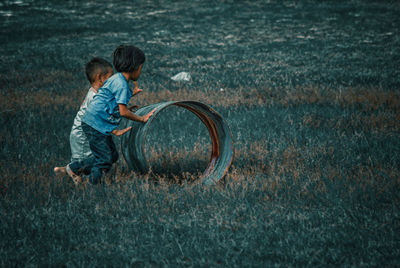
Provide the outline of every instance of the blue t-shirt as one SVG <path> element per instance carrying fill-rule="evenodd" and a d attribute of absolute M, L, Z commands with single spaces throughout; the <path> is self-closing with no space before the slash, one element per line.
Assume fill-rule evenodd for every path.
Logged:
<path fill-rule="evenodd" d="M 107 80 L 105 82 L 94 97 L 92 102 L 88 106 L 86 112 L 82 119 L 82 121 L 98 131 L 106 135 L 110 135 L 112 131 L 118 127 L 121 117 L 118 104 L 123 104 L 127 105 L 132 96 L 132 92 L 125 77 L 120 73 L 116 73 Z"/>

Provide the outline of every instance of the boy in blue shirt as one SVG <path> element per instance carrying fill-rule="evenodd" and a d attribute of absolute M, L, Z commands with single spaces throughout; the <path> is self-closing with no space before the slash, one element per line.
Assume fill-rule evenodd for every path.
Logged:
<path fill-rule="evenodd" d="M 113 73 L 112 65 L 107 60 L 97 57 L 93 57 L 85 66 L 85 73 L 87 78 L 91 85 L 81 106 L 74 119 L 73 125 L 70 134 L 71 162 L 80 161 L 92 156 L 88 141 L 82 129 L 82 118 L 84 115 L 88 106 L 93 100 L 94 97 L 98 90 Z M 54 172 L 59 175 L 66 174 L 66 165 L 61 167 L 55 167 Z M 124 130 L 114 130 L 112 134 L 119 136 L 130 130 L 125 128 Z"/>
<path fill-rule="evenodd" d="M 134 121 L 145 123 L 153 114 L 155 109 L 144 116 L 139 116 L 131 112 L 127 106 L 131 97 L 141 91 L 137 86 L 132 93 L 128 83 L 130 80 L 137 81 L 140 76 L 143 65 L 145 61 L 145 55 L 140 49 L 134 46 L 128 46 L 122 45 L 117 47 L 113 54 L 113 63 L 117 73 L 110 77 L 98 91 L 93 100 L 88 106 L 85 114 L 82 119 L 82 128 L 89 141 L 90 148 L 93 156 L 81 161 L 75 161 L 69 164 L 66 169 L 69 176 L 76 182 L 81 180 L 79 175 L 90 173 L 89 180 L 92 184 L 100 183 L 103 175 L 109 171 L 113 163 L 117 162 L 118 154 L 115 145 L 110 134 L 119 126 L 121 116 Z"/>

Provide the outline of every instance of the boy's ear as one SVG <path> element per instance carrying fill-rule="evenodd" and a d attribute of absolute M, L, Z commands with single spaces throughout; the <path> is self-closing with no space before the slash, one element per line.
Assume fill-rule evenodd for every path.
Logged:
<path fill-rule="evenodd" d="M 95 81 L 100 81 L 101 83 L 105 82 L 103 80 L 102 74 L 101 76 L 101 73 L 97 73 L 95 76 Z"/>

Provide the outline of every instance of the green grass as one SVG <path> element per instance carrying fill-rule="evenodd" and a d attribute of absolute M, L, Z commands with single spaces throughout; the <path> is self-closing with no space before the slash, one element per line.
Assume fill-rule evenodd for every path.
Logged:
<path fill-rule="evenodd" d="M 391 1 L 194 1 L 137 1 L 131 5 L 115 2 L 8 1 L 0 4 L 0 88 L 0 266 L 172 266 L 222 266 L 227 267 L 268 266 L 395 266 L 400 264 L 400 128 L 399 61 L 399 4 Z M 223 183 L 209 187 L 199 184 L 197 178 L 207 163 L 210 151 L 206 129 L 196 117 L 182 109 L 166 109 L 152 125 L 146 144 L 146 155 L 153 169 L 148 175 L 130 172 L 121 158 L 113 182 L 99 186 L 74 186 L 68 178 L 56 178 L 52 171 L 54 166 L 69 163 L 69 134 L 73 119 L 89 85 L 85 79 L 83 69 L 85 62 L 95 55 L 111 60 L 111 53 L 120 43 L 131 43 L 143 48 L 147 58 L 139 84 L 144 90 L 134 102 L 141 105 L 170 100 L 195 100 L 205 102 L 217 110 L 228 122 L 235 142 L 235 159 Z M 181 71 L 189 71 L 194 79 L 188 83 L 176 83 L 169 78 Z"/>

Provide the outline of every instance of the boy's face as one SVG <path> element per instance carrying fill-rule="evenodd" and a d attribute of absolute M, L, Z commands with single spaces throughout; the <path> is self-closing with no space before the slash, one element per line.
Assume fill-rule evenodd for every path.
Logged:
<path fill-rule="evenodd" d="M 144 64 L 141 64 L 138 69 L 132 72 L 131 74 L 131 78 L 133 81 L 137 81 L 140 76 L 143 65 Z"/>

